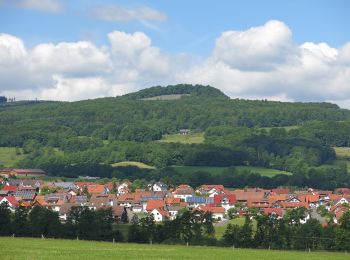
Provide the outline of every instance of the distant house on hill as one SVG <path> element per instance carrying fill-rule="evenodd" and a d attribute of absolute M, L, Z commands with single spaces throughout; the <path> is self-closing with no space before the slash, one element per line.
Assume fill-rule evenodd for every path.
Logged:
<path fill-rule="evenodd" d="M 186 135 L 190 134 L 191 130 L 189 129 L 180 129 L 179 132 L 181 135 Z"/>

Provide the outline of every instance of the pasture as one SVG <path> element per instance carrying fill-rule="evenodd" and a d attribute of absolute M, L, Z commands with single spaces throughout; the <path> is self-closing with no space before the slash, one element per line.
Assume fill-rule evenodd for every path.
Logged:
<path fill-rule="evenodd" d="M 324 259 L 331 260 L 349 259 L 349 255 L 342 253 L 319 252 L 291 251 L 240 249 L 211 247 L 163 245 L 158 245 L 122 243 L 101 242 L 87 241 L 48 239 L 18 238 L 0 237 L 0 258 L 3 260 L 18 259 L 35 260 L 42 259 L 42 260 L 49 259 L 61 260 L 68 259 L 85 259 L 83 260 L 96 259 L 211 259 L 243 259 L 278 260 L 299 259 L 320 260 Z"/>
<path fill-rule="evenodd" d="M 171 143 L 177 143 L 190 144 L 194 144 L 203 143 L 204 141 L 204 133 L 200 132 L 201 133 L 193 133 L 185 135 L 179 134 L 174 134 L 164 135 L 160 142 Z"/>
<path fill-rule="evenodd" d="M 0 147 L 0 165 L 4 166 L 6 168 L 13 168 L 17 162 L 24 158 L 26 156 L 22 154 L 22 149 L 18 148 L 16 153 L 16 148 L 12 147 Z"/>
<path fill-rule="evenodd" d="M 224 170 L 228 168 L 229 167 L 221 167 L 201 166 L 174 166 L 174 169 L 179 172 L 187 173 L 189 174 L 195 172 L 208 172 L 211 174 L 216 175 L 221 174 Z M 291 175 L 292 173 L 285 171 L 278 170 L 261 167 L 247 166 L 235 166 L 233 167 L 241 171 L 245 170 L 254 173 L 260 174 L 261 176 L 272 177 L 278 174 L 282 174 Z"/>

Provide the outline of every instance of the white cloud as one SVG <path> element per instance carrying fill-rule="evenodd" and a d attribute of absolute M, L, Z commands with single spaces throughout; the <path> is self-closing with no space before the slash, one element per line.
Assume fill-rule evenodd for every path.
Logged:
<path fill-rule="evenodd" d="M 91 15 L 96 18 L 101 20 L 119 22 L 125 22 L 134 21 L 134 20 L 143 22 L 152 21 L 164 22 L 168 17 L 163 13 L 159 11 L 146 6 L 142 7 L 134 8 L 128 8 L 120 6 L 115 5 L 113 6 L 102 6 L 96 7 L 90 11 Z"/>
<path fill-rule="evenodd" d="M 22 40 L 14 36 L 4 34 L 0 34 L 0 93 L 5 95 L 14 96 L 18 99 L 36 98 L 60 100 L 74 100 L 122 94 L 154 85 L 164 84 L 187 83 L 211 85 L 220 89 L 232 97 L 294 101 L 332 101 L 344 107 L 349 107 L 350 93 L 350 42 L 339 48 L 334 48 L 325 43 L 307 42 L 299 45 L 293 42 L 291 30 L 283 22 L 271 21 L 262 26 L 242 31 L 234 31 L 224 32 L 217 38 L 211 55 L 203 59 L 194 59 L 187 54 L 170 55 L 152 44 L 152 40 L 143 32 L 128 33 L 115 31 L 108 34 L 109 44 L 105 46 L 97 46 L 93 43 L 83 41 L 39 44 L 31 49 L 26 48 Z"/>
<path fill-rule="evenodd" d="M 15 0 L 10 3 L 14 3 L 16 7 L 27 9 L 41 11 L 47 12 L 58 13 L 62 12 L 65 9 L 59 0 Z"/>

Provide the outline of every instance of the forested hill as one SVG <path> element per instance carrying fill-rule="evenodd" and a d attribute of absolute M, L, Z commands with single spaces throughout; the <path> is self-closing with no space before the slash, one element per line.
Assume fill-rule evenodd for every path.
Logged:
<path fill-rule="evenodd" d="M 255 100 L 230 99 L 217 89 L 207 86 L 178 85 L 165 87 L 154 87 L 120 97 L 112 98 L 104 98 L 74 102 L 34 102 L 13 104 L 0 106 L 0 146 L 22 146 L 26 140 L 34 139 L 44 143 L 55 142 L 60 139 L 75 136 L 82 136 L 95 137 L 100 139 L 145 141 L 160 139 L 163 134 L 175 133 L 182 128 L 198 129 L 204 131 L 211 126 L 224 126 L 269 127 L 299 125 L 312 120 L 322 121 L 326 120 L 337 121 L 344 121 L 350 119 L 350 110 L 338 109 L 336 105 L 328 103 L 289 103 Z M 176 100 L 146 101 L 141 99 L 157 96 L 187 94 Z"/>

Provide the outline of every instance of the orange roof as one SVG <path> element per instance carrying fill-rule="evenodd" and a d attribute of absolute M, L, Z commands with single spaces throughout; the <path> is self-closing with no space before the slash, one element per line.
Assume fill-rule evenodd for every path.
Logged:
<path fill-rule="evenodd" d="M 225 209 L 221 207 L 215 207 L 205 206 L 201 206 L 199 209 L 202 211 L 206 212 L 217 213 L 224 213 L 225 211 Z"/>
<path fill-rule="evenodd" d="M 87 186 L 88 192 L 88 193 L 92 194 L 96 193 L 95 194 L 103 193 L 105 190 L 105 186 L 101 184 L 91 184 Z"/>
<path fill-rule="evenodd" d="M 152 211 L 153 209 L 162 208 L 160 207 L 165 207 L 165 201 L 163 200 L 149 200 L 147 203 L 146 210 L 148 211 Z"/>
<path fill-rule="evenodd" d="M 319 195 L 317 194 L 318 195 L 303 194 L 299 194 L 297 197 L 299 200 L 305 202 L 310 203 L 317 202 L 319 199 Z"/>
<path fill-rule="evenodd" d="M 300 207 L 309 208 L 309 207 L 308 203 L 304 202 L 288 202 L 282 201 L 284 202 L 280 202 L 280 205 L 284 208 L 295 208 Z"/>

